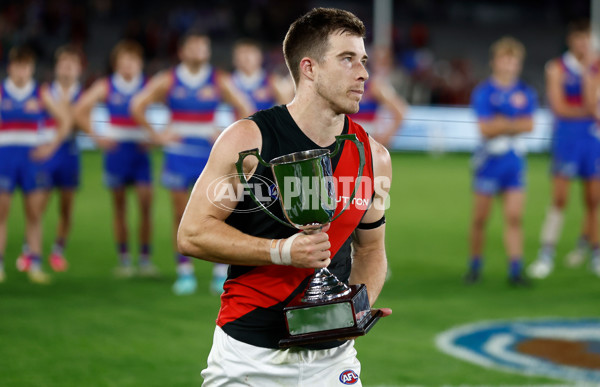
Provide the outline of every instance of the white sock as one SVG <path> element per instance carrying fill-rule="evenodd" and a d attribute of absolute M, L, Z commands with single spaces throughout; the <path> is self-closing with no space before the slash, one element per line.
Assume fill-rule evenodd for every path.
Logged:
<path fill-rule="evenodd" d="M 177 265 L 177 272 L 179 276 L 192 275 L 194 272 L 194 266 L 189 262 L 185 262 L 187 263 L 181 263 Z"/>
<path fill-rule="evenodd" d="M 213 276 L 216 277 L 227 277 L 228 265 L 226 264 L 221 264 L 215 263 L 213 269 Z"/>
<path fill-rule="evenodd" d="M 541 242 L 544 247 L 552 246 L 553 247 L 555 246 L 560 236 L 562 229 L 564 217 L 563 211 L 552 205 L 548 210 L 545 218 L 541 233 Z"/>

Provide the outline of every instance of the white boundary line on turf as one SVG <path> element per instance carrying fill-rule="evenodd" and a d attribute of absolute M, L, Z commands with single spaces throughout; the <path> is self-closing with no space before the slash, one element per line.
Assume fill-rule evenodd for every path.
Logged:
<path fill-rule="evenodd" d="M 581 380 L 581 376 L 575 372 L 571 373 L 565 373 L 564 377 L 556 375 L 547 375 L 525 370 L 521 370 L 499 365 L 486 358 L 475 353 L 467 349 L 458 347 L 453 344 L 454 339 L 458 336 L 468 332 L 472 332 L 476 329 L 487 328 L 495 325 L 519 322 L 523 323 L 550 320 L 571 320 L 576 321 L 588 319 L 593 320 L 598 320 L 598 317 L 558 317 L 517 318 L 511 319 L 489 320 L 483 320 L 478 322 L 458 326 L 450 329 L 439 334 L 435 337 L 435 345 L 441 351 L 449 355 L 470 363 L 479 365 L 485 368 L 515 374 L 561 380 L 575 383 L 568 386 L 590 387 L 597 386 L 599 384 Z M 467 386 L 459 385 L 463 387 Z"/>

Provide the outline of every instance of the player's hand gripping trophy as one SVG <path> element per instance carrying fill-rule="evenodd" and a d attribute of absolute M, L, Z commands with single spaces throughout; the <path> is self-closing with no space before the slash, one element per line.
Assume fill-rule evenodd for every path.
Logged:
<path fill-rule="evenodd" d="M 351 204 L 359 187 L 365 161 L 364 147 L 354 134 L 336 135 L 336 147 L 332 154 L 328 149 L 319 149 L 297 152 L 275 158 L 268 163 L 262 159 L 257 148 L 240 152 L 236 166 L 239 177 L 244 187 L 256 204 L 273 219 L 287 226 L 299 229 L 308 234 L 313 233 L 337 219 Z M 325 267 L 315 271 L 304 294 L 291 302 L 284 310 L 289 336 L 278 343 L 282 347 L 302 345 L 364 335 L 381 316 L 380 310 L 372 315 L 365 284 L 349 286 L 342 282 Z M 358 149 L 360 162 L 353 192 L 340 212 L 334 216 L 337 204 L 331 161 L 341 149 L 341 143 L 346 140 L 352 141 Z M 243 160 L 250 155 L 256 157 L 260 164 L 272 170 L 279 199 L 287 223 L 276 216 L 258 200 L 249 185 L 243 171 Z"/>

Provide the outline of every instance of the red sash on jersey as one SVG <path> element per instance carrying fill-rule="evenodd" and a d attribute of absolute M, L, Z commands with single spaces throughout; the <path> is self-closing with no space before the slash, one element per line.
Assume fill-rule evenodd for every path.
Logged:
<path fill-rule="evenodd" d="M 314 269 L 305 269 L 288 266 L 275 265 L 259 266 L 236 278 L 227 280 L 224 286 L 224 292 L 221 297 L 221 307 L 217 320 L 217 325 L 222 326 L 243 316 L 257 308 L 269 308 L 284 301 L 309 277 L 314 273 Z M 363 143 L 365 152 L 365 165 L 363 171 L 362 189 L 358 189 L 353 203 L 347 208 L 343 214 L 332 223 L 328 233 L 331 246 L 330 250 L 332 258 L 356 228 L 368 208 L 374 192 L 372 158 L 370 145 L 368 136 L 362 127 L 348 118 L 349 124 L 348 133 L 357 135 L 358 140 Z M 352 182 L 348 184 L 353 188 L 359 164 L 359 155 L 355 145 L 347 141 L 333 174 L 337 182 L 336 193 L 338 197 L 344 192 L 340 178 L 352 178 Z M 337 203 L 336 214 L 344 208 L 344 199 Z"/>

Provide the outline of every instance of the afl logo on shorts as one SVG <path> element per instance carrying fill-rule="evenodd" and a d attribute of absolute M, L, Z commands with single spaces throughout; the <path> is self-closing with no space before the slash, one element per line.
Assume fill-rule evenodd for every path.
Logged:
<path fill-rule="evenodd" d="M 524 108 L 527 102 L 527 98 L 524 92 L 519 91 L 511 94 L 510 99 L 510 104 L 515 108 L 519 109 Z"/>
<path fill-rule="evenodd" d="M 278 193 L 276 184 L 271 184 L 269 187 L 269 196 L 274 200 L 278 199 Z"/>
<path fill-rule="evenodd" d="M 340 375 L 339 379 L 342 384 L 347 385 L 353 385 L 357 383 L 359 379 L 358 375 L 352 370 L 344 370 Z"/>
<path fill-rule="evenodd" d="M 532 320 L 496 321 L 459 326 L 442 333 L 436 337 L 437 347 L 447 354 L 484 367 L 524 374 L 544 376 L 577 382 L 594 383 L 600 382 L 600 319 L 542 319 Z"/>

